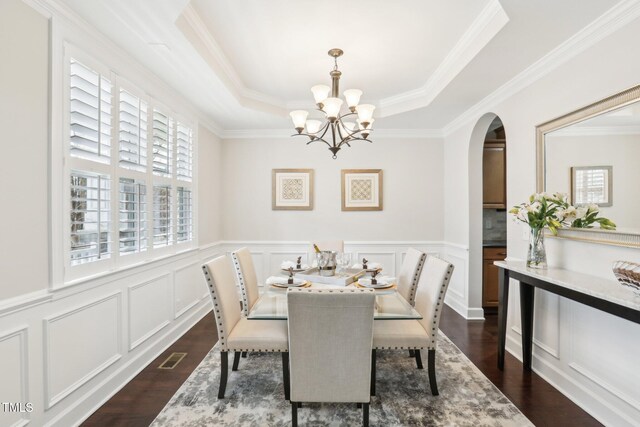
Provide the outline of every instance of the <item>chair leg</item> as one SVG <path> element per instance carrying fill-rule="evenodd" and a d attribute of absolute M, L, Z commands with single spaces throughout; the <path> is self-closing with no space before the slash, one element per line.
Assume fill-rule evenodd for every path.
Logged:
<path fill-rule="evenodd" d="M 302 403 L 300 402 L 298 402 L 297 405 L 298 408 L 302 408 Z"/>
<path fill-rule="evenodd" d="M 417 366 L 417 369 L 423 369 L 423 366 L 420 352 L 421 351 L 416 349 L 415 351 L 414 349 L 414 354 Z"/>
<path fill-rule="evenodd" d="M 219 390 L 218 394 L 218 398 L 220 399 L 224 398 L 225 391 L 226 387 L 228 370 L 228 352 L 224 351 L 220 351 L 221 361 L 221 372 Z"/>
<path fill-rule="evenodd" d="M 415 357 L 414 350 L 411 350 L 410 348 L 409 353 L 409 357 Z"/>
<path fill-rule="evenodd" d="M 282 359 L 283 377 L 285 400 L 290 400 L 290 389 L 289 366 L 289 352 L 282 352 Z"/>
<path fill-rule="evenodd" d="M 245 351 L 246 352 L 242 352 L 242 358 L 246 358 L 247 356 L 247 352 Z"/>
<path fill-rule="evenodd" d="M 292 427 L 297 427 L 298 425 L 298 419 L 297 414 L 298 404 L 294 402 L 291 402 L 292 414 Z"/>
<path fill-rule="evenodd" d="M 237 371 L 238 369 L 239 362 L 240 358 L 240 352 L 236 352 L 238 351 L 234 352 L 234 358 L 233 362 L 232 371 Z"/>
<path fill-rule="evenodd" d="M 428 349 L 428 369 L 429 381 L 432 394 L 435 396 L 439 395 L 436 378 L 435 365 L 435 349 Z"/>
<path fill-rule="evenodd" d="M 363 425 L 364 427 L 368 427 L 369 425 L 369 403 L 363 403 Z"/>
<path fill-rule="evenodd" d="M 362 403 L 357 403 L 357 408 L 362 408 Z"/>
<path fill-rule="evenodd" d="M 375 396 L 376 390 L 375 388 L 376 384 L 376 349 L 372 349 L 371 364 L 371 375 L 370 394 L 371 396 Z"/>

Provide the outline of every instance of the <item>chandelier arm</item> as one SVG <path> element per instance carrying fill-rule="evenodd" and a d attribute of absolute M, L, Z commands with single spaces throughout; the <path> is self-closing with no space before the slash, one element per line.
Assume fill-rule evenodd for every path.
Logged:
<path fill-rule="evenodd" d="M 354 138 L 353 138 L 349 141 L 352 142 L 358 140 L 366 141 L 370 143 L 372 143 L 372 141 L 366 138 L 358 137 Z"/>
<path fill-rule="evenodd" d="M 325 124 L 322 127 L 320 131 L 316 133 L 316 135 L 321 133 L 322 134 L 318 137 L 321 139 L 325 136 L 329 128 L 330 122 L 327 120 Z"/>
<path fill-rule="evenodd" d="M 332 138 L 333 146 L 334 147 L 338 147 L 340 146 L 336 146 L 336 129 L 335 129 L 337 125 L 335 124 L 338 122 L 331 123 Z"/>

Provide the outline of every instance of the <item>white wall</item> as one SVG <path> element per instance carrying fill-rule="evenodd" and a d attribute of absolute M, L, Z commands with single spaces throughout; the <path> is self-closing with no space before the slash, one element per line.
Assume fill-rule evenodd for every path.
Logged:
<path fill-rule="evenodd" d="M 507 142 L 507 205 L 519 204 L 535 191 L 535 126 L 637 84 L 640 73 L 640 57 L 628 54 L 635 51 L 635 42 L 640 36 L 640 23 L 636 20 L 564 63 L 529 86 L 500 100 L 487 104 L 486 109 L 445 137 L 445 211 L 445 240 L 479 252 L 480 241 L 470 226 L 470 215 L 481 215 L 481 208 L 468 204 L 474 193 L 481 190 L 481 182 L 470 180 L 467 170 L 475 170 L 481 159 L 477 154 L 477 147 L 470 147 L 470 141 L 482 143 L 472 136 L 478 120 L 486 120 L 485 113 L 498 114 L 505 126 Z M 640 350 L 640 345 L 636 337 L 640 336 L 640 326 L 537 290 L 535 318 L 533 369 L 603 423 L 610 425 L 636 425 L 640 417 L 640 397 L 637 386 L 640 382 L 636 356 Z M 640 262 L 640 250 L 549 239 L 547 243 L 548 262 L 552 265 L 612 279 L 611 264 L 616 258 Z M 521 353 L 519 329 L 519 300 L 517 287 L 512 284 L 509 306 L 507 349 L 518 357 Z M 508 226 L 508 256 L 512 259 L 525 259 L 527 247 L 520 225 L 510 222 Z M 469 308 L 479 307 L 481 303 L 476 291 L 482 280 L 476 273 L 468 277 L 467 294 Z M 467 259 L 471 267 L 480 259 Z M 637 192 L 626 197 L 639 197 Z"/>
<path fill-rule="evenodd" d="M 221 142 L 201 121 L 198 126 L 196 150 L 200 155 L 194 180 L 197 185 L 196 211 L 201 222 L 197 230 L 199 246 L 180 253 L 63 287 L 54 288 L 49 270 L 50 258 L 62 249 L 54 230 L 62 230 L 64 212 L 54 212 L 50 205 L 59 205 L 61 177 L 52 173 L 62 161 L 62 151 L 68 131 L 63 125 L 62 108 L 66 91 L 62 88 L 64 40 L 113 69 L 135 86 L 184 116 L 198 121 L 198 111 L 149 71 L 89 27 L 46 2 L 14 0 L 1 0 L 0 5 L 0 116 L 2 132 L 3 165 L 0 169 L 0 199 L 4 201 L 0 213 L 0 369 L 0 402 L 33 403 L 33 413 L 11 413 L 0 410 L 0 425 L 76 425 L 94 411 L 208 312 L 211 307 L 201 268 L 204 261 L 223 253 L 218 242 L 221 236 L 220 194 L 221 184 Z M 53 234 L 51 249 L 48 242 Z M 53 107 L 49 110 L 50 95 Z"/>
<path fill-rule="evenodd" d="M 0 209 L 0 268 L 0 300 L 47 288 L 49 273 L 48 246 L 48 217 L 42 214 L 48 210 L 48 133 L 49 91 L 48 76 L 49 24 L 47 19 L 20 0 L 3 0 L 0 4 L 0 56 L 2 64 L 0 68 L 0 126 L 2 130 L 1 143 L 3 163 L 0 172 L 3 209 Z M 8 209 L 10 205 L 19 209 Z"/>
<path fill-rule="evenodd" d="M 356 142 L 352 148 L 346 147 L 340 151 L 336 160 L 331 158 L 331 154 L 324 145 L 307 146 L 304 138 L 290 138 L 284 135 L 281 139 L 225 140 L 223 144 L 223 219 L 225 240 L 319 240 L 336 239 L 366 241 L 399 241 L 416 240 L 441 241 L 443 237 L 444 196 L 442 183 L 443 169 L 443 146 L 441 139 L 385 139 L 372 137 L 374 143 Z M 273 168 L 309 168 L 315 171 L 315 198 L 313 211 L 273 211 L 271 205 L 271 172 Z M 341 212 L 341 169 L 383 169 L 384 211 Z"/>

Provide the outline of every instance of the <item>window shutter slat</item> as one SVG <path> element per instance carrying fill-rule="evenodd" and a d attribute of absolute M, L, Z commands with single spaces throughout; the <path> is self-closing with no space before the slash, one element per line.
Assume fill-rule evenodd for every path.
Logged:
<path fill-rule="evenodd" d="M 136 170 L 142 172 L 146 171 L 147 161 L 147 106 L 146 102 L 131 94 L 123 89 L 120 89 L 119 117 L 119 166 L 128 169 Z"/>
<path fill-rule="evenodd" d="M 153 173 L 165 177 L 170 177 L 172 172 L 171 167 L 173 136 L 173 123 L 172 119 L 154 108 L 153 113 Z"/>
<path fill-rule="evenodd" d="M 179 122 L 178 121 L 177 128 L 176 171 L 176 177 L 181 180 L 190 182 L 192 179 L 192 130 L 188 127 Z"/>
<path fill-rule="evenodd" d="M 180 242 L 193 240 L 193 213 L 192 194 L 191 189 L 183 187 L 177 187 L 177 199 L 178 204 L 177 215 L 177 241 Z"/>
<path fill-rule="evenodd" d="M 158 247 L 170 245 L 173 243 L 173 236 L 171 212 L 171 186 L 167 185 L 153 185 L 153 246 Z"/>
<path fill-rule="evenodd" d="M 119 249 L 121 255 L 145 251 L 147 248 L 147 222 L 146 199 L 146 185 L 143 181 L 127 178 L 120 178 L 119 183 Z"/>

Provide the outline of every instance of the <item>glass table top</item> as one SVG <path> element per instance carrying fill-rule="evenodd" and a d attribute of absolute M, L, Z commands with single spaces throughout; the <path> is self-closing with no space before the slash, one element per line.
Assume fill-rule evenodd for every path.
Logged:
<path fill-rule="evenodd" d="M 288 318 L 287 295 L 287 289 L 265 286 L 264 291 L 254 305 L 248 316 L 248 320 L 285 320 Z M 374 311 L 374 320 L 380 320 L 405 319 L 422 319 L 421 315 L 395 290 L 381 290 L 376 292 L 376 301 Z M 346 287 L 317 284 L 313 283 L 312 288 L 333 289 L 343 289 Z M 353 288 L 352 284 L 345 288 Z"/>

